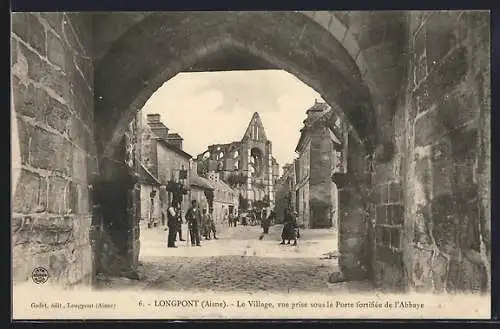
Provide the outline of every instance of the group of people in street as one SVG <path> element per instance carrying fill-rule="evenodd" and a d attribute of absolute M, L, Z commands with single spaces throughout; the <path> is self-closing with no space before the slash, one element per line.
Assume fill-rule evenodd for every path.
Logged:
<path fill-rule="evenodd" d="M 213 216 L 213 211 L 212 207 L 208 213 L 206 208 L 204 208 L 202 213 L 201 224 L 201 235 L 207 240 L 211 240 L 212 236 L 212 234 L 214 239 L 218 239 L 216 236 L 216 229 L 215 222 Z"/>
<path fill-rule="evenodd" d="M 207 240 L 213 238 L 217 240 L 215 223 L 213 217 L 213 212 L 211 208 L 209 213 L 205 207 L 201 212 L 196 200 L 192 200 L 191 206 L 187 211 L 185 216 L 188 226 L 189 233 L 192 246 L 201 246 L 201 240 L 202 236 Z M 187 241 L 182 238 L 182 212 L 179 206 L 170 205 L 167 212 L 168 220 L 168 238 L 167 247 L 172 248 L 176 248 L 175 244 L 177 234 L 178 232 L 180 241 Z"/>
<path fill-rule="evenodd" d="M 238 221 L 238 217 L 231 213 L 229 213 L 228 217 L 228 221 L 229 227 L 236 227 L 239 220 Z"/>
<path fill-rule="evenodd" d="M 217 234 L 215 222 L 213 216 L 213 209 L 207 210 L 205 207 L 201 212 L 196 200 L 192 200 L 191 205 L 185 214 L 185 218 L 188 225 L 190 240 L 192 246 L 201 246 L 202 236 L 207 240 L 213 239 L 217 239 Z M 177 248 L 176 243 L 178 237 L 180 241 L 186 241 L 182 235 L 182 211 L 179 204 L 171 204 L 167 210 L 167 223 L 168 237 L 167 248 Z M 290 244 L 293 240 L 293 246 L 297 246 L 297 241 L 300 237 L 300 231 L 297 222 L 297 213 L 288 208 L 284 212 L 284 224 L 281 236 L 282 240 L 280 244 Z M 276 213 L 272 210 L 267 213 L 263 213 L 260 222 L 263 230 L 263 234 L 268 234 L 270 227 L 276 219 Z M 233 214 L 228 214 L 228 220 L 229 226 L 236 226 L 237 220 Z"/>
<path fill-rule="evenodd" d="M 180 207 L 172 205 L 167 209 L 167 228 L 168 232 L 167 243 L 167 247 L 172 248 L 176 248 L 175 243 L 177 239 L 178 234 L 180 241 L 186 241 L 182 236 L 182 212 Z"/>

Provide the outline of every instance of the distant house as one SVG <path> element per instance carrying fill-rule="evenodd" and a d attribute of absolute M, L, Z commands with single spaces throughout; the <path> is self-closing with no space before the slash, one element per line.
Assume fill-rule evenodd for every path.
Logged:
<path fill-rule="evenodd" d="M 304 121 L 304 126 L 301 130 L 301 135 L 295 150 L 299 156 L 295 163 L 296 169 L 296 206 L 301 224 L 310 228 L 316 228 L 337 227 L 337 197 L 337 188 L 332 179 L 332 173 L 345 170 L 345 164 L 342 155 L 346 130 L 327 104 L 316 102 L 307 112 L 307 117 Z"/>
<path fill-rule="evenodd" d="M 237 215 L 239 204 L 239 194 L 238 190 L 232 188 L 228 185 L 221 179 L 218 172 L 209 172 L 207 176 L 209 180 L 214 187 L 213 215 L 216 222 L 222 223 L 225 216 L 230 214 Z"/>
<path fill-rule="evenodd" d="M 193 200 L 193 199 L 197 200 L 200 209 L 208 209 L 209 205 L 207 195 L 208 195 L 215 190 L 215 188 L 208 179 L 199 176 L 193 171 L 190 177 L 189 183 L 190 187 L 190 199 Z"/>
<path fill-rule="evenodd" d="M 279 222 L 283 222 L 284 218 L 285 209 L 290 208 L 296 210 L 296 206 L 295 187 L 296 183 L 295 172 L 295 167 L 294 163 L 290 163 L 283 166 L 283 174 L 279 179 L 276 185 L 276 205 L 275 203 L 276 221 Z"/>
<path fill-rule="evenodd" d="M 165 200 L 168 207 L 173 201 L 173 193 L 168 187 L 173 183 L 180 183 L 184 189 L 189 190 L 189 181 L 191 173 L 190 170 L 191 156 L 187 153 L 179 149 L 162 139 L 157 139 L 158 163 L 159 180 L 167 186 L 167 194 Z M 182 209 L 185 213 L 190 205 L 189 197 L 187 194 L 182 201 Z M 183 170 L 186 175 L 184 178 L 180 175 Z"/>
<path fill-rule="evenodd" d="M 191 155 L 182 150 L 182 138 L 178 133 L 169 134 L 169 129 L 161 122 L 161 118 L 159 114 L 148 114 L 144 125 L 140 113 L 138 120 L 140 128 L 138 128 L 140 151 L 140 160 L 145 172 L 147 173 L 159 182 L 160 186 L 159 190 L 156 194 L 158 195 L 158 203 L 157 210 L 166 215 L 166 209 L 172 204 L 174 193 L 177 189 L 182 187 L 182 190 L 188 191 L 191 172 Z M 190 204 L 190 197 L 188 192 L 183 195 L 181 206 L 185 214 Z M 145 193 L 141 191 L 141 195 L 147 195 L 149 188 L 147 184 L 144 187 Z M 148 204 L 145 205 L 141 204 L 141 207 L 150 208 Z"/>
<path fill-rule="evenodd" d="M 169 144 L 174 146 L 178 149 L 182 150 L 183 148 L 183 138 L 177 133 L 169 133 L 166 138 L 166 140 Z"/>
<path fill-rule="evenodd" d="M 151 226 L 158 225 L 162 220 L 162 207 L 160 199 L 160 192 L 161 184 L 159 180 L 141 164 L 139 174 L 140 191 L 141 209 L 141 219 L 147 222 Z"/>

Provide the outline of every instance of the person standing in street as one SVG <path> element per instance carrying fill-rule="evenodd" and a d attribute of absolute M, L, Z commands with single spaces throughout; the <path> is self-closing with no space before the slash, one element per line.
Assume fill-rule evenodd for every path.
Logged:
<path fill-rule="evenodd" d="M 284 245 L 286 240 L 288 240 L 288 244 L 290 244 L 291 240 L 294 240 L 294 244 L 292 245 L 296 246 L 297 244 L 297 233 L 298 227 L 296 219 L 296 213 L 294 212 L 290 209 L 285 209 L 284 228 L 283 226 L 282 236 L 282 240 L 281 245 Z"/>
<path fill-rule="evenodd" d="M 167 210 L 167 218 L 168 234 L 167 247 L 170 248 L 176 248 L 175 243 L 175 236 L 176 238 L 178 228 L 177 223 L 178 223 L 177 218 L 177 214 L 176 210 L 173 206 L 171 204 Z"/>
<path fill-rule="evenodd" d="M 219 239 L 216 237 L 216 230 L 215 221 L 213 217 L 213 208 L 211 208 L 210 211 L 208 218 L 209 227 L 208 234 L 209 239 L 210 237 L 210 236 L 213 232 L 213 236 L 215 240 Z"/>
<path fill-rule="evenodd" d="M 182 222 L 183 224 L 182 217 L 182 211 L 179 205 L 177 216 L 177 230 L 179 238 L 179 241 L 186 241 L 182 236 Z M 177 234 L 176 232 L 175 239 L 176 240 L 177 238 Z"/>
<path fill-rule="evenodd" d="M 271 223 L 271 219 L 270 216 L 268 216 L 264 215 L 262 221 L 261 220 L 261 225 L 263 229 L 263 234 L 268 234 L 269 232 L 269 228 Z"/>
<path fill-rule="evenodd" d="M 209 215 L 206 208 L 204 208 L 202 212 L 201 223 L 202 223 L 201 230 L 201 234 L 205 239 L 206 240 L 210 240 L 210 230 Z"/>
<path fill-rule="evenodd" d="M 201 246 L 200 241 L 201 216 L 196 200 L 192 200 L 192 205 L 188 210 L 186 214 L 186 219 L 188 223 L 188 227 L 190 232 L 191 242 L 191 246 Z"/>

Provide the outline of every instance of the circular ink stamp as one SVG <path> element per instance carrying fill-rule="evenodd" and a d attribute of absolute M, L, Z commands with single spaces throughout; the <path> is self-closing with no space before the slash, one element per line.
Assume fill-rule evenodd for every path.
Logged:
<path fill-rule="evenodd" d="M 36 267 L 32 272 L 32 279 L 34 283 L 39 284 L 47 283 L 49 276 L 48 270 L 43 267 Z"/>

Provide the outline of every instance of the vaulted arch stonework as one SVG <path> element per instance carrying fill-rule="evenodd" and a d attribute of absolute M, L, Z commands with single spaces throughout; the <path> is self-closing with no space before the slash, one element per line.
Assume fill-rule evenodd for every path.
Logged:
<path fill-rule="evenodd" d="M 327 30 L 305 15 L 297 13 L 230 13 L 152 14 L 145 17 L 121 35 L 97 63 L 95 74 L 96 116 L 103 116 L 100 121 L 112 123 L 122 128 L 121 120 L 128 123 L 136 108 L 140 107 L 161 84 L 181 71 L 190 70 L 223 70 L 238 69 L 242 62 L 253 69 L 264 68 L 276 68 L 285 69 L 316 89 L 327 99 L 341 108 L 349 115 L 358 116 L 357 124 L 362 138 L 372 144 L 375 134 L 372 123 L 376 121 L 369 91 L 353 58 L 336 38 Z M 122 130 L 116 127 L 101 127 L 103 148 L 111 148 L 122 135 Z M 107 82 L 119 73 L 123 78 L 111 85 Z M 144 49 L 148 49 L 148 56 L 142 56 Z M 131 65 L 130 58 L 134 58 L 135 65 Z M 359 100 L 354 105 L 352 99 Z"/>
<path fill-rule="evenodd" d="M 26 280 L 35 266 L 50 268 L 54 281 L 64 285 L 90 283 L 97 273 L 136 277 L 138 244 L 137 167 L 124 140 L 134 143 L 129 124 L 147 100 L 163 83 L 181 72 L 263 69 L 283 69 L 294 75 L 321 95 L 349 127 L 346 173 L 331 175 L 339 190 L 339 262 L 342 275 L 348 280 L 369 279 L 378 287 L 424 291 L 484 291 L 489 289 L 490 267 L 490 139 L 489 16 L 487 12 L 207 12 L 159 13 L 14 13 L 12 19 L 12 89 L 17 130 L 20 165 L 12 203 L 13 255 L 14 278 L 17 282 Z"/>

